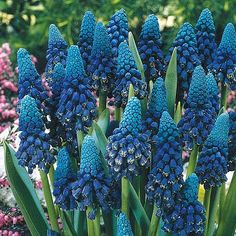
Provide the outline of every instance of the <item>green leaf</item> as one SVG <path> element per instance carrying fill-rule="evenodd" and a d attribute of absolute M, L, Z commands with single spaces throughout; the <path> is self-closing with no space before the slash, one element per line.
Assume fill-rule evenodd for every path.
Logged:
<path fill-rule="evenodd" d="M 42 235 L 47 235 L 47 230 L 49 229 L 49 225 L 46 218 L 43 210 L 32 183 L 26 171 L 23 167 L 19 166 L 17 160 L 15 156 L 15 152 L 11 146 L 6 142 L 4 142 L 4 151 L 5 167 L 8 180 L 10 183 L 12 192 L 23 215 L 27 225 L 32 235 L 36 236 L 37 235 L 41 236 Z"/>
<path fill-rule="evenodd" d="M 143 65 L 139 54 L 137 48 L 132 32 L 129 32 L 128 39 L 129 43 L 129 47 L 133 54 L 136 64 L 138 70 L 140 71 L 141 75 L 143 81 L 145 82 L 145 77 Z"/>
<path fill-rule="evenodd" d="M 177 107 L 174 117 L 174 120 L 177 125 L 180 120 L 182 116 L 182 109 L 181 104 L 179 101 Z"/>
<path fill-rule="evenodd" d="M 129 184 L 129 204 L 132 211 L 138 224 L 140 225 L 142 229 L 143 235 L 148 235 L 149 225 L 150 225 L 150 221 L 143 207 L 135 190 L 132 185 L 133 184 Z"/>
<path fill-rule="evenodd" d="M 168 111 L 172 118 L 174 117 L 175 105 L 176 96 L 177 86 L 177 50 L 178 49 L 174 48 L 167 70 L 166 74 L 165 83 L 167 95 Z"/>
<path fill-rule="evenodd" d="M 77 235 L 83 235 L 85 234 L 84 231 L 83 231 L 86 219 L 86 213 L 79 210 L 74 210 L 74 223 L 73 223 L 75 231 L 76 231 Z"/>
<path fill-rule="evenodd" d="M 98 119 L 97 123 L 103 132 L 106 133 L 108 127 L 110 122 L 110 112 L 108 108 L 106 108 L 101 114 Z"/>
<path fill-rule="evenodd" d="M 64 235 L 69 236 L 75 236 L 77 235 L 72 224 L 70 220 L 70 217 L 67 215 L 71 213 L 70 212 L 66 212 L 62 211 L 61 214 L 62 221 L 63 227 L 63 231 Z"/>
<path fill-rule="evenodd" d="M 129 89 L 128 99 L 132 98 L 133 96 L 134 98 L 134 88 L 132 84 L 130 84 Z"/>

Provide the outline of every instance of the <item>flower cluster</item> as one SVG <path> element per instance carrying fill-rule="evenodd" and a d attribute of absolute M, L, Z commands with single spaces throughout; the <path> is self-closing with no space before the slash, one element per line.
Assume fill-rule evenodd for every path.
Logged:
<path fill-rule="evenodd" d="M 161 216 L 162 213 L 168 209 L 173 208 L 175 204 L 184 181 L 182 173 L 183 171 L 181 155 L 181 148 L 180 141 L 179 132 L 174 122 L 167 111 L 164 111 L 161 117 L 160 122 L 160 126 L 158 134 L 156 140 L 156 147 L 157 151 L 153 158 L 152 169 L 148 176 L 148 182 L 146 186 L 146 191 L 148 199 L 154 201 L 158 209 L 157 216 Z"/>
<path fill-rule="evenodd" d="M 225 28 L 222 37 L 219 47 L 217 49 L 216 54 L 213 61 L 211 65 L 209 65 L 209 69 L 216 75 L 216 78 L 224 84 L 228 84 L 231 90 L 236 90 L 236 74 L 235 70 L 236 66 L 236 34 L 234 26 L 232 23 L 228 23 Z"/>
<path fill-rule="evenodd" d="M 167 107 L 166 90 L 163 79 L 160 76 L 155 82 L 152 90 L 150 100 L 149 100 L 147 112 L 146 112 L 144 121 L 143 122 L 143 129 L 144 133 L 146 133 L 151 140 L 155 140 L 156 136 L 158 132 L 160 120 L 162 113 L 168 109 Z"/>
<path fill-rule="evenodd" d="M 48 172 L 50 165 L 54 163 L 55 159 L 50 152 L 49 135 L 45 131 L 45 127 L 42 119 L 42 115 L 40 111 L 37 106 L 35 99 L 34 99 L 27 94 L 21 101 L 20 113 L 19 120 L 19 130 L 21 131 L 20 136 L 20 145 L 18 151 L 16 152 L 16 156 L 18 160 L 20 165 L 28 168 L 28 172 L 32 173 L 35 167 L 37 166 L 46 172 Z"/>
<path fill-rule="evenodd" d="M 108 24 L 107 28 L 109 35 L 111 39 L 112 49 L 112 54 L 115 59 L 118 55 L 118 48 L 121 43 L 125 41 L 128 41 L 128 20 L 124 9 L 120 9 L 122 10 L 117 11 L 111 18 Z"/>
<path fill-rule="evenodd" d="M 50 87 L 50 84 L 52 77 L 54 66 L 58 63 L 60 63 L 65 67 L 66 64 L 67 50 L 68 45 L 67 44 L 63 38 L 58 28 L 53 24 L 51 24 L 49 28 L 49 32 L 48 47 L 46 59 L 47 59 L 46 70 L 45 68 L 46 75 L 46 79 Z"/>
<path fill-rule="evenodd" d="M 133 234 L 130 223 L 125 214 L 121 212 L 119 215 L 117 223 L 117 236 L 133 236 Z"/>
<path fill-rule="evenodd" d="M 167 55 L 165 59 L 165 62 L 166 68 L 169 63 L 174 47 L 178 48 L 177 49 L 177 72 L 178 76 L 177 97 L 177 101 L 181 101 L 182 102 L 186 92 L 187 94 L 188 92 L 191 80 L 192 74 L 196 66 L 200 65 L 201 63 L 198 57 L 198 53 L 196 37 L 194 33 L 194 30 L 191 24 L 187 23 L 184 23 L 181 27 L 177 35 L 172 47 L 169 49 L 169 53 Z"/>
<path fill-rule="evenodd" d="M 173 210 L 164 216 L 164 230 L 168 232 L 172 232 L 177 233 L 181 235 L 195 235 L 202 236 L 204 232 L 205 222 L 205 210 L 202 204 L 197 200 L 198 196 L 198 186 L 199 184 L 197 175 L 193 172 L 187 179 L 184 186 L 182 195 L 182 199 L 174 206 Z"/>
<path fill-rule="evenodd" d="M 71 210 L 76 208 L 76 203 L 74 198 L 72 194 L 72 190 L 71 183 L 75 181 L 76 179 L 76 173 L 74 169 L 73 171 L 71 160 L 68 152 L 66 148 L 64 147 L 59 150 L 57 158 L 57 167 L 54 174 L 54 187 L 53 194 L 55 197 L 55 203 L 65 210 Z"/>
<path fill-rule="evenodd" d="M 127 103 L 128 99 L 128 94 L 130 85 L 132 84 L 134 88 L 134 93 L 139 99 L 143 99 L 147 95 L 146 86 L 147 88 L 146 83 L 142 81 L 141 74 L 138 70 L 133 56 L 132 53 L 129 48 L 127 42 L 124 42 L 119 45 L 117 64 L 117 68 L 115 86 L 113 91 L 113 95 L 115 99 L 115 105 L 118 107 L 125 107 Z"/>
<path fill-rule="evenodd" d="M 95 18 L 92 12 L 91 11 L 87 11 L 84 16 L 82 22 L 79 36 L 79 40 L 77 44 L 80 50 L 81 56 L 83 60 L 85 70 L 88 75 L 88 66 L 90 61 L 90 57 L 92 49 L 94 36 L 94 33 L 96 22 Z"/>
<path fill-rule="evenodd" d="M 109 211 L 109 209 L 117 204 L 119 195 L 117 195 L 118 191 L 114 190 L 114 184 L 112 180 L 109 176 L 105 175 L 100 159 L 98 150 L 96 146 L 95 141 L 90 135 L 85 136 L 82 146 L 80 169 L 77 175 L 77 179 L 72 185 L 72 192 L 74 196 L 78 202 L 80 211 L 84 211 L 91 206 L 92 210 L 89 214 L 89 218 L 94 219 L 97 211 L 100 206 L 103 211 Z"/>
<path fill-rule="evenodd" d="M 236 112 L 229 112 L 230 125 L 229 130 L 229 134 L 228 151 L 228 170 L 230 171 L 234 171 L 236 167 Z"/>
<path fill-rule="evenodd" d="M 134 176 L 140 174 L 141 167 L 148 167 L 150 163 L 151 151 L 151 145 L 147 142 L 149 137 L 141 132 L 141 108 L 140 101 L 134 97 L 129 100 L 124 112 L 119 128 L 115 129 L 112 134 L 109 138 L 108 141 L 106 158 L 111 172 L 115 177 L 118 180 L 124 176 L 130 179 Z"/>
<path fill-rule="evenodd" d="M 138 43 L 138 49 L 141 59 L 143 63 L 145 73 L 145 77 L 148 84 L 150 80 L 155 80 L 160 76 L 162 75 L 163 71 L 163 54 L 160 48 L 161 46 L 161 36 L 159 28 L 158 18 L 154 15 L 153 14 L 148 16 L 142 28 Z"/>
<path fill-rule="evenodd" d="M 197 66 L 194 70 L 187 100 L 186 109 L 183 117 L 178 124 L 179 129 L 181 134 L 181 137 L 187 148 L 187 149 L 192 150 L 194 141 L 198 145 L 202 145 L 206 139 L 210 132 L 213 126 L 215 120 L 216 114 L 210 103 L 207 85 L 204 69 L 200 66 Z"/>
<path fill-rule="evenodd" d="M 95 29 L 93 45 L 91 55 L 89 70 L 89 75 L 90 73 L 92 78 L 91 80 L 91 84 L 93 89 L 97 91 L 99 89 L 103 90 L 103 91 L 111 93 L 110 88 L 111 90 L 111 81 L 110 81 L 114 75 L 114 66 L 112 54 L 112 48 L 110 38 L 107 30 L 103 24 L 104 23 L 98 22 Z"/>
<path fill-rule="evenodd" d="M 211 132 L 204 144 L 201 152 L 199 156 L 196 168 L 196 173 L 198 176 L 201 184 L 204 184 L 204 189 L 208 189 L 211 187 L 217 187 L 222 185 L 227 179 L 226 175 L 228 170 L 227 167 L 228 145 L 229 120 L 229 113 L 222 113 L 217 119 L 215 123 L 214 127 Z"/>
<path fill-rule="evenodd" d="M 205 70 L 212 62 L 214 58 L 215 50 L 216 52 L 217 45 L 215 41 L 215 29 L 214 22 L 212 16 L 212 15 L 209 9 L 204 9 L 201 13 L 199 18 L 195 27 L 195 32 L 197 41 L 198 53 L 199 58 L 201 61 L 202 66 L 203 66 Z"/>

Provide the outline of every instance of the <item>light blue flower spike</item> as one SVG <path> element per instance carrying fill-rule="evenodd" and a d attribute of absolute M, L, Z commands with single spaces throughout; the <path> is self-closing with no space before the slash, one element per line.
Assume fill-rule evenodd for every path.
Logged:
<path fill-rule="evenodd" d="M 120 213 L 119 217 L 118 218 L 117 226 L 118 226 L 117 232 L 117 236 L 133 236 L 133 234 L 130 223 L 125 214 L 124 213 Z"/>
<path fill-rule="evenodd" d="M 207 8 L 203 10 L 200 15 L 197 23 L 196 26 L 197 29 L 206 30 L 209 32 L 213 32 L 214 34 L 215 30 L 215 27 L 211 11 Z"/>
<path fill-rule="evenodd" d="M 159 26 L 158 18 L 153 14 L 152 14 L 148 16 L 143 26 L 141 33 L 141 37 L 145 39 L 146 37 L 149 38 L 147 37 L 151 37 L 155 38 L 160 39 L 161 36 Z"/>
<path fill-rule="evenodd" d="M 234 25 L 232 23 L 228 23 L 225 28 L 222 37 L 221 42 L 219 46 L 220 49 L 224 49 L 226 51 L 230 53 L 232 53 L 232 48 L 235 52 L 236 48 L 236 33 Z"/>
<path fill-rule="evenodd" d="M 62 36 L 58 28 L 53 24 L 52 23 L 49 27 L 49 36 L 48 34 L 49 38 L 48 43 L 49 45 L 57 43 L 64 43 L 65 41 Z"/>
<path fill-rule="evenodd" d="M 183 191 L 185 199 L 189 202 L 195 202 L 198 198 L 198 191 L 199 181 L 197 175 L 194 173 L 193 173 L 186 179 L 184 187 L 184 193 Z"/>

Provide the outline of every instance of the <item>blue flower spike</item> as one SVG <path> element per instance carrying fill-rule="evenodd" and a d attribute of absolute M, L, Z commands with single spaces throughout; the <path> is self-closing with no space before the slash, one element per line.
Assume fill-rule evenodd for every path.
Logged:
<path fill-rule="evenodd" d="M 151 153 L 151 146 L 148 142 L 148 136 L 142 133 L 141 116 L 141 106 L 140 102 L 136 97 L 132 97 L 128 102 L 123 115 L 119 128 L 115 129 L 110 137 L 109 137 L 108 141 L 106 157 L 110 170 L 112 174 L 116 179 L 116 180 L 120 180 L 122 177 L 126 177 L 130 179 L 135 176 L 139 175 L 141 171 L 142 167 L 148 167 L 150 163 Z"/>
<path fill-rule="evenodd" d="M 174 209 L 164 216 L 164 230 L 168 232 L 178 233 L 178 235 L 193 235 L 191 234 L 202 236 L 204 233 L 206 216 L 205 218 L 205 209 L 202 204 L 198 200 L 198 191 L 199 181 L 197 176 L 194 172 L 186 179 L 183 191 L 182 198 L 174 207 Z"/>
<path fill-rule="evenodd" d="M 59 104 L 56 115 L 65 128 L 66 130 L 66 139 L 69 144 L 68 147 L 69 151 L 73 151 L 77 150 L 76 131 L 80 130 L 85 133 L 87 133 L 89 128 L 92 124 L 93 119 L 95 119 L 97 113 L 96 108 L 96 100 L 90 90 L 91 89 L 88 83 L 88 79 L 85 73 L 81 56 L 78 47 L 73 45 L 69 48 L 67 57 L 66 68 L 66 73 L 63 85 L 64 88 L 61 94 Z"/>
<path fill-rule="evenodd" d="M 163 80 L 160 76 L 154 83 L 150 99 L 149 100 L 148 107 L 143 124 L 143 129 L 145 133 L 149 136 L 152 141 L 154 141 L 158 132 L 160 120 L 161 117 L 163 112 L 168 110 L 167 104 L 166 91 L 165 85 Z"/>
<path fill-rule="evenodd" d="M 196 37 L 194 33 L 194 29 L 190 23 L 184 23 L 181 27 L 171 48 L 170 48 L 165 60 L 166 69 L 171 59 L 171 55 L 175 47 L 177 48 L 177 73 L 178 77 L 177 96 L 177 101 L 179 101 L 183 102 L 184 97 L 185 97 L 188 92 L 190 85 L 192 74 L 196 66 L 200 65 L 201 63 L 198 57 L 198 53 Z"/>
<path fill-rule="evenodd" d="M 214 109 L 216 114 L 218 114 L 220 108 L 219 95 L 219 91 L 217 83 L 212 73 L 209 72 L 206 76 L 207 88 L 208 88 L 209 98 L 212 108 Z"/>
<path fill-rule="evenodd" d="M 196 173 L 198 176 L 201 184 L 204 184 L 204 189 L 208 189 L 211 187 L 218 187 L 222 185 L 227 179 L 226 175 L 228 170 L 227 166 L 228 148 L 228 144 L 229 122 L 229 113 L 223 113 L 218 117 L 212 130 L 210 134 L 205 142 L 201 152 L 199 156 L 196 168 Z"/>
<path fill-rule="evenodd" d="M 21 104 L 19 120 L 19 130 L 21 131 L 20 136 L 20 145 L 18 151 L 16 152 L 16 156 L 20 165 L 27 168 L 30 175 L 36 167 L 43 170 L 47 173 L 51 164 L 55 163 L 55 159 L 50 152 L 49 137 L 45 131 L 45 127 L 42 119 L 42 115 L 40 111 L 37 106 L 35 99 L 27 95 L 21 100 Z"/>
<path fill-rule="evenodd" d="M 73 195 L 76 199 L 79 205 L 79 209 L 82 211 L 86 211 L 87 207 L 91 207 L 92 211 L 88 214 L 90 219 L 95 219 L 96 211 L 101 207 L 103 211 L 108 211 L 118 202 L 119 194 L 114 190 L 116 187 L 110 177 L 105 175 L 101 162 L 98 150 L 96 146 L 95 141 L 91 136 L 86 135 L 82 144 L 80 169 L 77 175 L 77 179 L 72 185 L 72 191 Z"/>
<path fill-rule="evenodd" d="M 228 170 L 230 171 L 234 171 L 236 168 L 236 112 L 229 112 L 230 123 L 229 136 L 228 149 L 229 147 L 228 160 Z"/>
<path fill-rule="evenodd" d="M 88 75 L 88 69 L 89 61 L 91 54 L 93 44 L 94 34 L 96 23 L 96 21 L 94 15 L 91 11 L 86 11 L 83 18 L 81 26 L 80 34 L 79 35 L 79 40 L 77 44 L 80 50 L 81 55 L 83 60 L 85 70 Z"/>
<path fill-rule="evenodd" d="M 204 9 L 201 13 L 195 27 L 195 31 L 197 42 L 198 51 L 199 59 L 201 60 L 202 66 L 203 66 L 205 70 L 212 62 L 214 58 L 215 52 L 217 48 L 217 45 L 215 41 L 215 28 L 213 18 L 210 10 L 208 9 Z"/>
<path fill-rule="evenodd" d="M 216 54 L 212 63 L 209 67 L 209 68 L 216 77 L 217 80 L 222 82 L 223 84 L 227 84 L 230 88 L 231 90 L 235 91 L 236 89 L 236 69 L 235 71 L 236 65 L 236 34 L 234 25 L 232 23 L 228 23 L 225 28 L 222 37 L 220 44 L 216 52 Z"/>
<path fill-rule="evenodd" d="M 66 62 L 67 52 L 67 48 L 68 46 L 66 42 L 63 38 L 58 28 L 53 24 L 52 23 L 49 27 L 49 34 L 47 56 L 46 55 L 47 62 L 45 71 L 46 73 L 46 79 L 50 87 L 51 87 L 52 76 L 54 68 L 54 67 L 57 63 L 61 63 L 65 68 Z"/>
<path fill-rule="evenodd" d="M 130 223 L 125 214 L 126 213 L 121 212 L 119 215 L 117 223 L 117 236 L 133 236 L 132 228 L 131 227 Z"/>
<path fill-rule="evenodd" d="M 42 81 L 40 75 L 38 74 L 29 54 L 26 49 L 22 48 L 20 48 L 17 53 L 17 60 L 19 71 L 18 88 L 19 86 L 18 93 L 18 97 L 20 102 L 26 95 L 28 95 L 35 99 L 35 101 L 40 109 L 43 102 L 44 102 L 47 97 L 47 94 L 42 84 Z"/>
<path fill-rule="evenodd" d="M 127 16 L 124 9 L 120 9 L 122 10 L 117 11 L 111 18 L 109 22 L 107 27 L 108 33 L 111 39 L 112 49 L 112 54 L 114 58 L 117 58 L 118 54 L 118 48 L 121 43 L 125 41 L 128 41 L 128 21 Z"/>
<path fill-rule="evenodd" d="M 128 46 L 127 42 L 124 42 L 119 45 L 119 50 L 117 62 L 117 69 L 116 76 L 115 87 L 113 91 L 113 95 L 115 99 L 115 105 L 118 107 L 125 107 L 127 103 L 128 99 L 129 88 L 131 84 L 133 85 L 134 89 L 134 95 L 140 99 L 142 99 L 147 96 L 147 88 L 146 84 L 143 80 L 142 82 L 141 74 L 138 70 L 132 53 Z"/>
<path fill-rule="evenodd" d="M 183 170 L 181 156 L 181 151 L 180 138 L 178 130 L 173 120 L 167 111 L 163 111 L 160 121 L 160 126 L 158 134 L 156 140 L 156 154 L 154 154 L 151 172 L 149 173 L 148 178 L 148 182 L 145 189 L 149 201 L 154 201 L 158 209 L 157 216 L 161 216 L 162 213 L 168 209 L 173 208 L 177 201 L 179 192 L 184 183 L 182 174 Z"/>
<path fill-rule="evenodd" d="M 111 95 L 111 79 L 113 79 L 114 75 L 114 69 L 115 67 L 113 62 L 112 51 L 111 42 L 107 30 L 103 24 L 103 23 L 99 22 L 96 26 L 92 50 L 91 55 L 89 70 L 89 72 L 91 75 L 91 83 L 92 87 L 96 92 L 99 88 L 100 89 L 105 92 L 109 92 Z"/>
<path fill-rule="evenodd" d="M 75 199 L 72 194 L 72 189 L 71 185 L 76 179 L 76 173 L 72 166 L 71 160 L 68 152 L 65 146 L 59 150 L 57 158 L 57 166 L 54 175 L 54 187 L 53 194 L 55 198 L 55 204 L 59 205 L 63 210 L 71 210 L 75 209 L 77 205 L 75 201 Z"/>
<path fill-rule="evenodd" d="M 138 50 L 144 67 L 146 82 L 149 84 L 150 79 L 155 81 L 157 78 L 163 74 L 163 65 L 164 61 L 163 54 L 161 49 L 161 34 L 160 34 L 158 18 L 153 14 L 152 14 L 147 17 L 147 18 L 142 28 L 138 43 Z"/>
<path fill-rule="evenodd" d="M 197 66 L 194 70 L 187 100 L 186 109 L 183 116 L 178 125 L 183 143 L 187 150 L 192 150 L 194 141 L 197 145 L 201 146 L 204 142 L 209 134 L 212 128 L 217 115 L 212 107 L 210 102 L 208 89 L 204 70 L 201 66 Z"/>

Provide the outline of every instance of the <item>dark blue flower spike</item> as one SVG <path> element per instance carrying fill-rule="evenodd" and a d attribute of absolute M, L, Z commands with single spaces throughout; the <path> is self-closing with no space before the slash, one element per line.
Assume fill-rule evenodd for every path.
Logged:
<path fill-rule="evenodd" d="M 148 142 L 148 135 L 142 134 L 141 119 L 141 108 L 140 101 L 134 97 L 129 100 L 124 112 L 119 128 L 115 129 L 112 134 L 109 138 L 108 141 L 106 157 L 110 170 L 113 176 L 119 181 L 122 177 L 126 177 L 132 180 L 132 177 L 140 174 L 142 167 L 148 167 L 150 164 L 151 150 L 151 146 Z"/>
<path fill-rule="evenodd" d="M 83 18 L 81 26 L 81 28 L 79 36 L 79 40 L 77 44 L 80 50 L 81 55 L 83 60 L 85 70 L 88 75 L 88 70 L 89 60 L 91 53 L 93 44 L 94 34 L 96 23 L 95 17 L 91 11 L 86 11 Z"/>
<path fill-rule="evenodd" d="M 117 236 L 133 236 L 132 228 L 131 227 L 130 223 L 125 214 L 126 213 L 121 212 L 119 215 L 117 223 Z"/>
<path fill-rule="evenodd" d="M 77 180 L 72 184 L 73 194 L 79 204 L 79 209 L 84 212 L 87 208 L 91 206 L 92 210 L 89 214 L 89 219 L 94 219 L 97 211 L 101 207 L 103 211 L 108 211 L 117 204 L 119 196 L 115 190 L 114 191 L 115 187 L 110 177 L 105 175 L 101 162 L 98 150 L 96 146 L 95 141 L 90 135 L 85 136 L 82 146 L 80 169 L 77 175 Z"/>
<path fill-rule="evenodd" d="M 217 46 L 217 45 L 215 41 L 215 28 L 213 18 L 211 13 L 209 9 L 204 9 L 201 13 L 195 27 L 195 31 L 197 42 L 198 52 L 199 58 L 204 69 L 208 69 L 206 68 L 212 63 Z"/>
<path fill-rule="evenodd" d="M 158 18 L 153 14 L 152 14 L 147 17 L 147 18 L 142 28 L 142 30 L 139 39 L 138 45 L 138 49 L 144 68 L 146 81 L 148 84 L 150 80 L 155 80 L 160 76 L 163 74 L 163 65 L 164 61 L 163 54 L 160 48 L 161 46 L 161 34 L 160 34 Z"/>
<path fill-rule="evenodd" d="M 218 114 L 220 108 L 219 95 L 219 91 L 217 83 L 212 73 L 209 72 L 206 76 L 206 81 L 209 95 L 209 99 L 212 107 L 215 111 L 216 114 Z"/>
<path fill-rule="evenodd" d="M 178 124 L 178 125 L 183 143 L 188 150 L 192 150 L 194 141 L 197 145 L 201 146 L 204 142 L 209 134 L 213 126 L 215 119 L 217 115 L 212 107 L 210 102 L 209 97 L 208 89 L 204 70 L 201 66 L 197 66 L 194 70 L 187 100 L 186 109 L 183 117 Z"/>
<path fill-rule="evenodd" d="M 42 119 L 42 115 L 40 111 L 37 106 L 35 99 L 27 95 L 21 100 L 21 104 L 19 120 L 19 130 L 21 131 L 20 136 L 20 145 L 16 155 L 20 165 L 28 168 L 28 172 L 31 174 L 37 165 L 41 170 L 43 170 L 47 173 L 51 164 L 55 163 L 55 159 L 50 152 L 49 137 L 47 133 L 45 133 L 45 127 Z"/>
<path fill-rule="evenodd" d="M 183 102 L 183 99 L 188 92 L 191 80 L 192 74 L 196 66 L 200 65 L 201 63 L 198 57 L 198 53 L 196 37 L 194 33 L 194 29 L 190 23 L 184 23 L 181 27 L 177 35 L 172 47 L 170 48 L 165 60 L 166 69 L 170 61 L 172 52 L 175 46 L 177 49 L 177 73 L 178 77 L 177 96 L 177 101 L 179 101 Z"/>
<path fill-rule="evenodd" d="M 93 45 L 91 55 L 89 70 L 89 72 L 91 75 L 92 80 L 90 81 L 93 89 L 96 91 L 99 89 L 104 90 L 102 91 L 107 92 L 111 93 L 111 79 L 114 79 L 114 66 L 112 54 L 112 49 L 109 35 L 108 34 L 107 30 L 103 24 L 103 23 L 99 22 L 96 26 L 95 31 Z"/>
<path fill-rule="evenodd" d="M 66 147 L 64 147 L 59 150 L 57 157 L 57 166 L 54 175 L 54 187 L 53 194 L 55 198 L 55 204 L 59 205 L 63 210 L 72 210 L 76 208 L 77 206 L 75 199 L 72 194 L 72 190 L 71 183 L 75 181 L 76 179 L 76 172 L 72 167 L 72 165 L 70 157 Z"/>
<path fill-rule="evenodd" d="M 197 175 L 193 173 L 186 179 L 185 184 L 183 189 L 182 198 L 179 203 L 175 205 L 173 210 L 163 217 L 164 219 L 164 230 L 168 232 L 178 233 L 178 235 L 192 235 L 203 236 L 205 227 L 205 210 L 202 204 L 198 200 L 198 189 L 199 183 Z"/>
<path fill-rule="evenodd" d="M 204 184 L 204 189 L 208 189 L 211 187 L 218 187 L 222 185 L 227 179 L 226 175 L 228 170 L 227 168 L 228 146 L 229 119 L 228 113 L 222 113 L 217 119 L 213 129 L 204 144 L 201 152 L 199 156 L 196 168 L 196 173 L 198 176 L 201 184 Z"/>
<path fill-rule="evenodd" d="M 66 62 L 67 52 L 67 48 L 68 46 L 66 42 L 63 38 L 58 28 L 53 24 L 52 23 L 49 27 L 49 32 L 48 47 L 46 59 L 47 59 L 46 70 L 45 68 L 46 75 L 46 79 L 50 87 L 51 83 L 54 66 L 58 63 L 61 63 L 65 68 Z"/>
<path fill-rule="evenodd" d="M 41 108 L 42 104 L 45 100 L 47 98 L 47 94 L 42 84 L 42 81 L 40 75 L 38 74 L 29 54 L 28 53 L 26 49 L 20 48 L 17 53 L 17 61 L 19 70 L 18 89 L 18 95 L 19 101 L 24 98 L 25 95 L 28 95 L 35 99 L 36 104 L 37 102 L 38 108 Z"/>
<path fill-rule="evenodd" d="M 236 65 L 236 34 L 234 26 L 232 23 L 228 23 L 225 28 L 222 37 L 220 44 L 216 52 L 213 63 L 209 66 L 209 68 L 213 73 L 216 77 L 217 80 L 222 82 L 223 84 L 227 84 L 230 88 L 232 90 L 236 90 L 236 69 L 235 71 Z"/>
<path fill-rule="evenodd" d="M 150 139 L 154 141 L 158 132 L 160 120 L 161 117 L 163 112 L 168 110 L 167 104 L 166 91 L 166 90 L 163 79 L 160 76 L 154 83 L 150 99 L 148 104 L 148 108 L 146 114 L 145 113 L 145 118 L 143 122 L 143 131 L 148 135 Z"/>
<path fill-rule="evenodd" d="M 128 41 L 128 21 L 127 16 L 124 9 L 120 9 L 122 10 L 117 11 L 111 18 L 108 24 L 107 28 L 109 35 L 111 39 L 112 49 L 112 54 L 114 58 L 117 58 L 118 54 L 118 48 L 121 42 Z"/>
<path fill-rule="evenodd" d="M 68 55 L 66 63 L 66 73 L 63 85 L 64 88 L 61 94 L 59 103 L 56 115 L 65 128 L 66 130 L 66 139 L 69 144 L 68 147 L 70 151 L 74 152 L 77 150 L 76 131 L 80 130 L 81 132 L 87 133 L 89 128 L 92 124 L 93 119 L 95 119 L 97 113 L 96 108 L 96 100 L 90 90 L 90 87 L 88 83 L 88 79 L 85 73 L 81 56 L 78 47 L 72 44 L 68 51 Z"/>
<path fill-rule="evenodd" d="M 181 155 L 181 149 L 179 132 L 173 120 L 167 111 L 164 111 L 161 117 L 160 122 L 160 126 L 156 141 L 156 154 L 154 154 L 151 172 L 149 173 L 148 178 L 148 182 L 146 186 L 146 192 L 148 200 L 154 201 L 158 209 L 157 216 L 161 216 L 162 213 L 168 209 L 173 208 L 179 196 L 178 195 L 184 182 L 182 173 L 183 171 Z"/>
<path fill-rule="evenodd" d="M 230 123 L 229 136 L 228 149 L 229 147 L 228 160 L 228 170 L 230 171 L 234 171 L 236 168 L 236 112 L 229 112 Z"/>
<path fill-rule="evenodd" d="M 119 50 L 117 62 L 117 69 L 116 76 L 115 87 L 113 91 L 113 95 L 115 99 L 115 105 L 118 107 L 125 107 L 127 103 L 128 99 L 129 88 L 131 84 L 133 85 L 134 89 L 134 95 L 140 99 L 143 99 L 146 95 L 147 97 L 147 88 L 146 84 L 143 80 L 142 82 L 141 74 L 138 70 L 133 56 L 131 51 L 128 46 L 127 42 L 124 42 L 119 45 Z"/>

